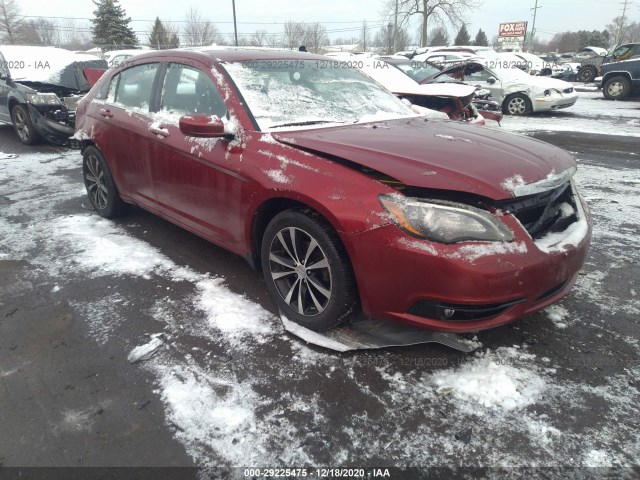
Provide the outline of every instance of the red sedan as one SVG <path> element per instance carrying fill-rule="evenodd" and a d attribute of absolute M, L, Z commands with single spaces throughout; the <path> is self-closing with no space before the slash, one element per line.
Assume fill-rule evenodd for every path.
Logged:
<path fill-rule="evenodd" d="M 540 309 L 567 295 L 587 254 L 591 231 L 588 211 L 572 180 L 577 165 L 570 153 L 535 140 L 487 128 L 421 117 L 367 76 L 347 63 L 301 52 L 258 49 L 212 49 L 151 52 L 106 73 L 78 106 L 74 143 L 82 149 L 84 181 L 96 213 L 109 218 L 125 213 L 127 202 L 138 205 L 245 258 L 263 273 L 268 289 L 281 311 L 290 319 L 314 330 L 325 330 L 346 321 L 354 310 L 361 309 L 369 316 L 444 331 L 475 331 L 500 325 Z"/>

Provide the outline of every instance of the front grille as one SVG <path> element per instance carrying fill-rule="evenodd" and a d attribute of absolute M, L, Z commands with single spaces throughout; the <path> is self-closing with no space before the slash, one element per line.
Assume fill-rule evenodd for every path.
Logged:
<path fill-rule="evenodd" d="M 417 302 L 409 309 L 408 313 L 422 317 L 427 318 L 456 322 L 463 321 L 476 321 L 495 317 L 505 312 L 513 306 L 527 300 L 525 299 L 520 299 L 512 301 L 498 304 L 473 305 L 457 304 L 447 304 L 439 302 L 423 300 Z"/>
<path fill-rule="evenodd" d="M 512 214 L 517 218 L 533 239 L 539 239 L 552 232 L 561 232 L 577 220 L 576 212 L 577 210 L 570 181 L 557 188 L 540 193 L 502 202 L 499 202 L 500 208 Z"/>

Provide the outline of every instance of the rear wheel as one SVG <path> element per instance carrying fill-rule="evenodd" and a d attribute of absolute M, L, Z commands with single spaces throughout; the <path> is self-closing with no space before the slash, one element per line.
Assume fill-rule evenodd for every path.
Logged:
<path fill-rule="evenodd" d="M 506 98 L 503 104 L 503 113 L 512 115 L 516 116 L 523 115 L 527 114 L 531 112 L 531 104 L 529 99 L 526 95 L 518 93 L 519 94 L 513 94 Z"/>
<path fill-rule="evenodd" d="M 27 107 L 24 105 L 18 104 L 13 107 L 11 113 L 11 117 L 14 128 L 21 142 L 27 145 L 32 145 L 38 142 L 40 138 L 32 122 Z"/>
<path fill-rule="evenodd" d="M 357 291 L 351 265 L 345 250 L 336 233 L 319 214 L 308 210 L 295 209 L 283 212 L 274 217 L 267 227 L 262 240 L 261 261 L 265 280 L 272 297 L 287 318 L 311 330 L 322 331 L 344 323 L 348 315 L 352 312 L 357 300 Z"/>
<path fill-rule="evenodd" d="M 630 94 L 631 90 L 631 85 L 630 81 L 627 77 L 621 76 L 617 76 L 609 79 L 604 83 L 603 88 L 603 93 L 606 99 L 613 100 L 621 100 L 626 98 Z"/>
<path fill-rule="evenodd" d="M 116 186 L 109 168 L 101 152 L 95 146 L 90 146 L 85 149 L 83 156 L 83 174 L 85 186 L 91 203 L 98 214 L 106 218 L 111 218 L 123 215 L 126 211 L 126 205 L 120 197 L 118 190 Z"/>
<path fill-rule="evenodd" d="M 584 66 L 579 69 L 578 76 L 579 81 L 586 83 L 590 83 L 595 79 L 597 75 L 597 69 L 593 66 Z"/>

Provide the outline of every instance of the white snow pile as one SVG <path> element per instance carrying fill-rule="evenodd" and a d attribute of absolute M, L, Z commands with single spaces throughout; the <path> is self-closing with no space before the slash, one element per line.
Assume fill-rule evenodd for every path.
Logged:
<path fill-rule="evenodd" d="M 545 314 L 546 312 L 548 318 L 553 321 L 556 327 L 560 329 L 566 329 L 568 325 L 565 320 L 569 313 L 566 308 L 560 305 L 556 304 L 550 306 L 545 309 Z"/>
<path fill-rule="evenodd" d="M 272 169 L 265 171 L 265 172 L 270 179 L 271 178 L 274 182 L 282 184 L 288 184 L 292 182 L 291 178 L 286 175 L 282 170 L 275 169 Z"/>
<path fill-rule="evenodd" d="M 151 335 L 151 340 L 146 344 L 135 347 L 128 355 L 127 359 L 130 363 L 134 363 L 150 359 L 158 350 L 165 342 L 165 338 L 163 333 L 159 333 Z"/>
<path fill-rule="evenodd" d="M 460 407 L 469 412 L 482 413 L 478 406 L 488 410 L 511 410 L 524 407 L 536 402 L 546 385 L 546 381 L 533 370 L 518 368 L 518 361 L 523 360 L 531 360 L 536 355 L 526 353 L 516 347 L 501 347 L 494 352 L 488 351 L 472 361 L 463 365 L 459 369 L 441 371 L 432 375 L 431 382 L 438 394 L 449 394 L 453 395 Z"/>
<path fill-rule="evenodd" d="M 522 176 L 518 174 L 508 178 L 504 180 L 501 184 L 502 188 L 512 194 L 514 194 L 514 192 L 517 187 L 524 186 L 525 182 Z"/>

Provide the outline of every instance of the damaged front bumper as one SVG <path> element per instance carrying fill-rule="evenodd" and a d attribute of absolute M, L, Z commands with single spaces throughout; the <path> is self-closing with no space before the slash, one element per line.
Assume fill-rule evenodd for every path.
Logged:
<path fill-rule="evenodd" d="M 75 109 L 70 109 L 63 105 L 55 106 L 37 107 L 30 103 L 27 103 L 31 121 L 36 131 L 41 137 L 50 142 L 59 145 L 66 145 L 69 141 L 69 137 L 74 134 L 75 126 Z"/>

